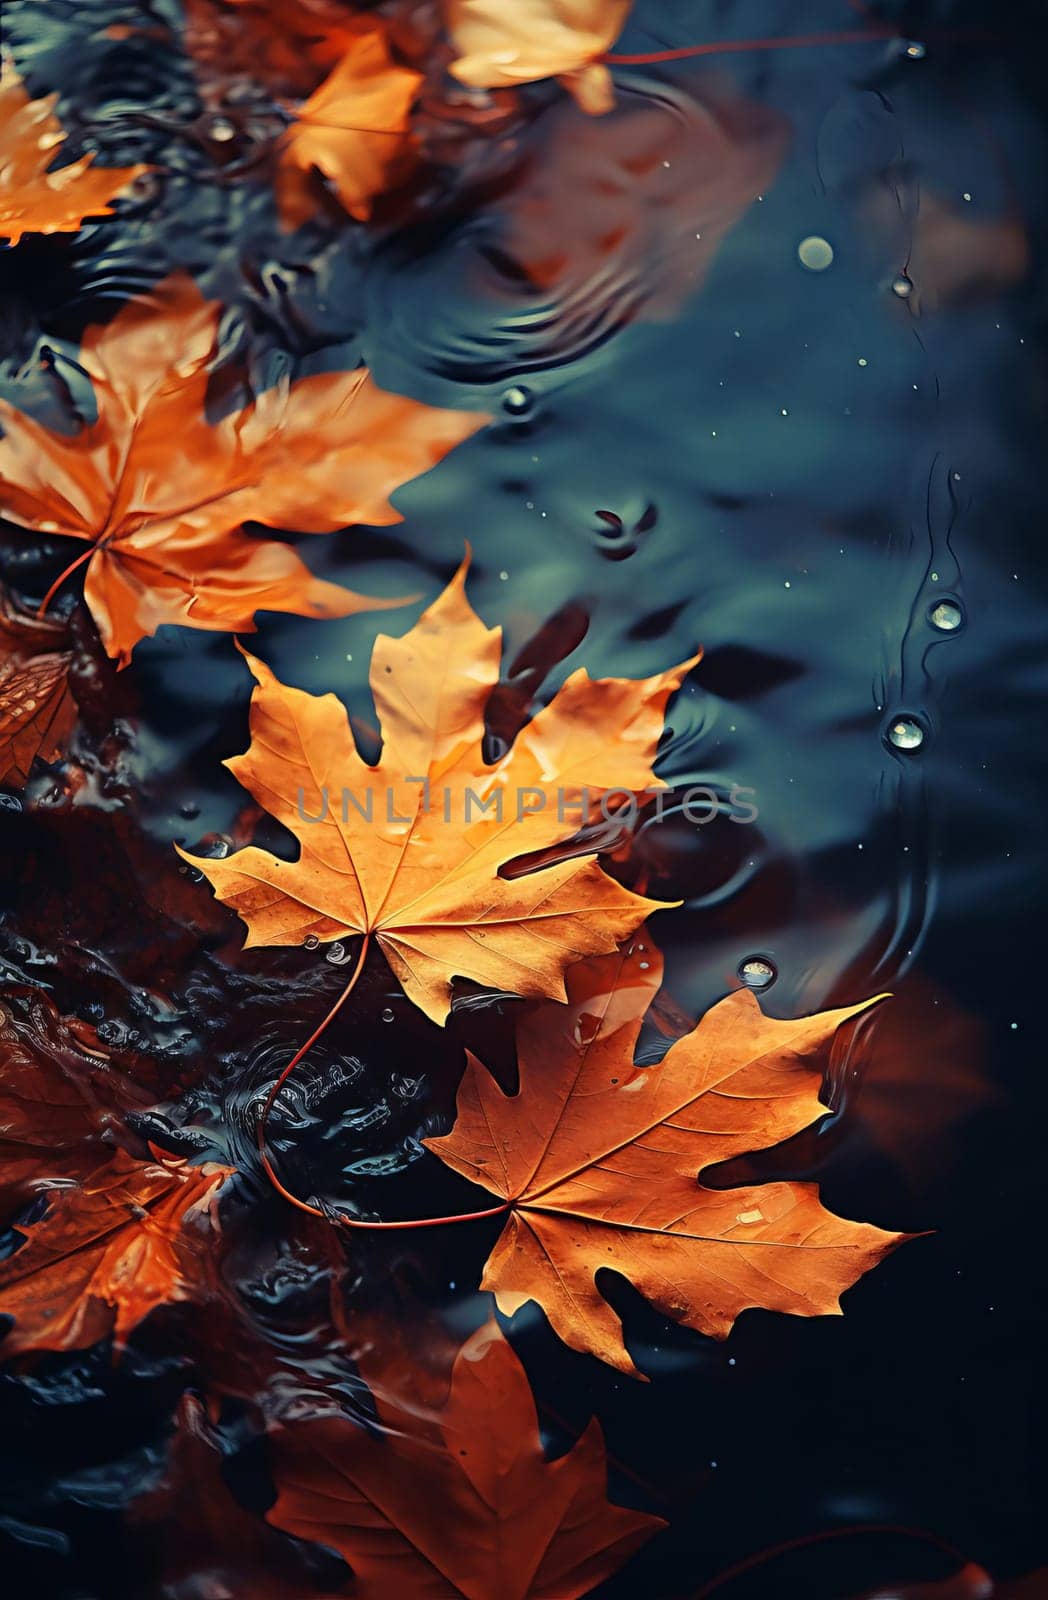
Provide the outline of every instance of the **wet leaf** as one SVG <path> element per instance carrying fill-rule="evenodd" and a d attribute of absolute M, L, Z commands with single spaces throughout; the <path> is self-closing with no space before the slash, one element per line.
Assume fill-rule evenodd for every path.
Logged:
<path fill-rule="evenodd" d="M 183 1600 L 200 1593 L 201 1573 L 207 1573 L 208 1594 L 249 1595 L 252 1600 L 318 1600 L 322 1592 L 302 1557 L 301 1550 L 275 1532 L 261 1517 L 245 1509 L 234 1497 L 221 1471 L 223 1457 L 218 1435 L 209 1424 L 201 1400 L 187 1393 L 179 1406 L 178 1425 L 169 1447 L 167 1478 L 162 1485 L 132 1502 L 131 1519 L 134 1528 L 147 1537 L 150 1557 L 160 1556 L 161 1589 L 149 1588 L 150 1600 Z"/>
<path fill-rule="evenodd" d="M 704 283 L 728 234 L 773 182 L 788 147 L 787 121 L 771 109 L 707 90 L 700 97 L 668 87 L 657 98 L 624 90 L 610 115 L 594 122 L 566 103 L 546 118 L 540 128 L 541 152 L 498 208 L 505 220 L 500 239 L 502 249 L 547 301 L 557 305 L 559 338 L 574 349 L 601 323 L 670 316 Z"/>
<path fill-rule="evenodd" d="M 204 1274 L 216 1224 L 212 1210 L 215 1193 L 230 1169 L 211 1164 L 192 1169 L 179 1159 L 141 1163 L 119 1150 L 112 1159 L 73 1188 L 53 1189 L 47 1214 L 41 1220 L 18 1227 L 26 1242 L 0 1265 L 0 1313 L 14 1318 L 14 1325 L 3 1341 L 4 1357 L 29 1351 L 80 1349 L 112 1334 L 116 1349 L 122 1348 L 130 1331 L 157 1306 L 191 1298 Z"/>
<path fill-rule="evenodd" d="M 492 1321 L 470 1338 L 455 1362 L 447 1406 L 433 1418 L 407 1394 L 393 1395 L 383 1386 L 381 1359 L 362 1373 L 381 1396 L 379 1411 L 384 1433 L 379 1438 L 338 1417 L 316 1418 L 277 1431 L 273 1437 L 273 1468 L 280 1495 L 267 1517 L 275 1526 L 338 1550 L 354 1568 L 358 1600 L 429 1600 L 457 1596 L 472 1600 L 571 1600 L 588 1592 L 665 1524 L 659 1518 L 613 1505 L 606 1498 L 606 1455 L 599 1425 L 594 1420 L 571 1450 L 554 1463 L 544 1459 L 534 1402 L 522 1366 Z"/>
<path fill-rule="evenodd" d="M 357 21 L 341 0 L 184 0 L 184 44 L 205 80 L 215 78 L 226 81 L 237 78 L 262 81 L 275 93 L 309 94 L 342 55 Z"/>
<path fill-rule="evenodd" d="M 369 217 L 373 199 L 408 176 L 416 160 L 415 144 L 410 132 L 410 113 L 423 76 L 393 61 L 385 29 L 375 20 L 357 19 L 345 37 L 346 53 L 314 94 L 298 110 L 284 142 L 276 183 L 278 201 L 284 221 L 293 226 L 307 220 L 313 210 L 301 184 L 301 175 L 317 170 L 330 181 L 346 211 L 358 220 Z"/>
<path fill-rule="evenodd" d="M 6 516 L 26 527 L 68 536 L 88 544 L 85 597 L 109 654 L 125 665 L 136 643 L 166 622 L 205 630 L 252 631 L 257 609 L 328 618 L 391 602 L 370 600 L 315 578 L 288 544 L 249 537 L 242 525 L 249 521 L 306 532 L 329 532 L 355 521 L 386 525 L 401 520 L 387 498 L 400 485 L 430 467 L 488 419 L 474 414 L 441 410 L 378 389 L 366 369 L 307 377 L 260 394 L 252 404 L 211 424 L 203 412 L 219 313 L 186 278 L 175 278 L 125 307 L 109 325 L 86 330 L 79 360 L 94 382 L 98 419 L 72 436 L 53 432 L 0 400 L 0 459 Z M 178 442 L 177 469 L 171 465 L 173 440 Z"/>
<path fill-rule="evenodd" d="M 13 67 L 5 60 L 0 68 L 0 237 L 15 246 L 26 233 L 77 233 L 87 218 L 111 215 L 113 199 L 135 178 L 149 171 L 150 167 L 107 168 L 96 165 L 91 153 L 51 171 L 67 135 L 54 115 L 57 93 L 32 101 Z"/>
<path fill-rule="evenodd" d="M 447 25 L 457 55 L 449 70 L 461 83 L 480 88 L 511 86 L 556 77 L 587 113 L 600 114 L 612 108 L 614 97 L 610 72 L 598 59 L 609 50 L 624 26 L 632 0 L 443 0 Z"/>
<path fill-rule="evenodd" d="M 107 1155 L 101 1139 L 116 1111 L 147 1105 L 151 1096 L 114 1065 L 93 1028 L 77 1019 L 62 1019 L 46 996 L 10 989 L 0 1011 L 0 1219 L 6 1221 L 12 1206 L 60 1180 L 68 1180 L 94 1170 Z"/>
<path fill-rule="evenodd" d="M 465 598 L 465 565 L 445 591 L 402 639 L 379 635 L 372 658 L 371 684 L 384 735 L 381 761 L 369 768 L 356 752 L 344 708 L 332 693 L 317 697 L 286 686 L 260 661 L 246 657 L 257 681 L 251 704 L 252 746 L 226 764 L 245 788 L 299 839 L 300 856 L 291 863 L 253 846 L 221 860 L 184 855 L 248 925 L 247 945 L 293 945 L 372 932 L 408 996 L 435 1021 L 445 1021 L 455 976 L 524 995 L 563 996 L 563 969 L 582 955 L 612 949 L 657 906 L 606 877 L 591 855 L 562 861 L 513 879 L 498 875 L 505 863 L 572 837 L 579 827 L 580 794 L 663 786 L 651 773 L 667 700 L 693 662 L 643 680 L 591 680 L 583 669 L 574 672 L 548 707 L 531 719 L 502 760 L 489 767 L 482 753 L 485 708 L 499 672 L 500 630 L 486 628 Z"/>
<path fill-rule="evenodd" d="M 51 762 L 61 755 L 77 719 L 77 707 L 69 689 L 68 672 L 72 657 L 67 626 L 26 613 L 0 587 L 0 785 L 24 786 L 35 758 Z"/>
<path fill-rule="evenodd" d="M 704 1168 L 787 1139 L 825 1112 L 819 1099 L 822 1059 L 838 1027 L 872 1002 L 787 1022 L 765 1017 L 748 989 L 733 993 L 713 1008 L 654 1068 L 634 1068 L 632 1056 L 645 1011 L 658 987 L 662 961 L 645 937 L 626 954 L 590 959 L 568 974 L 568 1005 L 535 1007 L 518 1028 L 519 1093 L 508 1097 L 472 1056 L 459 1091 L 456 1123 L 450 1135 L 425 1141 L 451 1168 L 513 1203 L 506 1226 L 486 1264 L 481 1286 L 494 1292 L 500 1309 L 510 1315 L 530 1300 L 537 1302 L 564 1343 L 637 1374 L 624 1345 L 620 1320 L 597 1288 L 596 1275 L 604 1267 L 621 1273 L 662 1313 L 709 1336 L 724 1337 L 741 1311 L 751 1306 L 808 1316 L 839 1313 L 839 1295 L 905 1236 L 838 1218 L 823 1208 L 812 1183 L 774 1182 L 720 1190 L 701 1183 Z"/>

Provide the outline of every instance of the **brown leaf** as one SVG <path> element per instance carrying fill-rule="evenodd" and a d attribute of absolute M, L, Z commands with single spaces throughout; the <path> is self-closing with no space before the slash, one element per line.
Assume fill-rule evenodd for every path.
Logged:
<path fill-rule="evenodd" d="M 416 146 L 410 132 L 410 115 L 423 75 L 398 64 L 392 58 L 385 29 L 378 19 L 358 18 L 344 35 L 345 53 L 325 81 L 295 113 L 295 119 L 284 140 L 276 182 L 278 203 L 284 222 L 294 227 L 313 213 L 299 179 L 315 169 L 332 183 L 346 212 L 362 221 L 370 215 L 372 199 L 408 177 L 416 161 Z"/>
<path fill-rule="evenodd" d="M 788 1138 L 820 1116 L 821 1059 L 840 1024 L 866 1008 L 864 1004 L 788 1022 L 764 1017 L 752 992 L 740 989 L 715 1006 L 654 1068 L 635 1069 L 632 1056 L 645 1010 L 658 987 L 662 961 L 645 936 L 623 955 L 593 958 L 568 973 L 568 1005 L 534 1007 L 518 1028 L 519 1093 L 507 1097 L 473 1056 L 461 1084 L 453 1133 L 424 1141 L 453 1169 L 513 1203 L 505 1228 L 486 1265 L 481 1288 L 492 1290 L 506 1315 L 533 1299 L 564 1342 L 635 1375 L 618 1317 L 596 1287 L 602 1267 L 622 1273 L 661 1313 L 713 1337 L 725 1337 L 740 1312 L 751 1306 L 808 1316 L 840 1313 L 839 1295 L 904 1237 L 838 1218 L 822 1207 L 814 1183 L 778 1182 L 720 1190 L 702 1184 L 703 1169 Z"/>
<path fill-rule="evenodd" d="M 93 1030 L 85 1023 L 60 1018 L 48 998 L 26 992 L 28 1003 L 20 1003 L 12 989 L 9 1000 L 0 1004 L 0 1220 L 6 1221 L 12 1207 L 60 1181 L 73 1179 L 97 1168 L 106 1153 L 100 1138 L 112 1121 L 114 1112 L 149 1104 L 150 1095 L 113 1066 Z"/>
<path fill-rule="evenodd" d="M 190 1299 L 203 1275 L 197 1258 L 208 1251 L 209 1235 L 216 1227 L 212 1206 L 216 1190 L 231 1169 L 211 1164 L 192 1169 L 180 1160 L 137 1161 L 122 1151 L 74 1188 L 53 1190 L 49 1210 L 42 1220 L 19 1227 L 27 1241 L 0 1265 L 0 1313 L 15 1318 L 2 1346 L 4 1357 L 28 1351 L 82 1349 L 111 1334 L 119 1351 L 133 1327 L 159 1305 Z"/>
<path fill-rule="evenodd" d="M 86 218 L 112 214 L 111 202 L 133 179 L 149 171 L 150 167 L 108 168 L 95 166 L 91 153 L 56 170 L 49 170 L 67 136 L 53 113 L 57 94 L 31 101 L 15 69 L 5 60 L 0 68 L 0 236 L 16 246 L 25 233 L 78 232 Z"/>
<path fill-rule="evenodd" d="M 67 627 L 25 612 L 0 587 L 0 784 L 23 787 L 36 757 L 44 761 L 55 761 L 62 753 L 77 719 L 77 706 L 69 690 L 68 673 L 72 655 Z"/>
<path fill-rule="evenodd" d="M 366 369 L 313 376 L 264 392 L 249 406 L 210 425 L 203 411 L 219 313 L 188 279 L 176 277 L 123 308 L 111 324 L 85 332 L 79 360 L 94 382 L 98 419 L 72 436 L 55 433 L 0 400 L 0 457 L 6 516 L 25 526 L 87 543 L 85 597 L 109 654 L 125 665 L 136 643 L 166 622 L 206 630 L 254 632 L 254 614 L 260 608 L 317 617 L 345 615 L 364 608 L 404 602 L 370 600 L 315 578 L 288 544 L 249 537 L 242 525 L 250 521 L 307 532 L 329 532 L 354 522 L 388 525 L 401 519 L 387 498 L 398 486 L 427 469 L 488 419 L 472 414 L 436 409 L 378 389 Z M 178 471 L 172 471 L 172 440 L 178 440 Z"/>
<path fill-rule="evenodd" d="M 500 630 L 486 628 L 466 601 L 464 568 L 405 637 L 377 637 L 370 679 L 384 740 L 380 764 L 369 768 L 357 754 L 343 707 L 333 694 L 316 697 L 281 684 L 263 662 L 246 657 L 257 680 L 251 707 L 252 746 L 226 764 L 248 791 L 298 838 L 301 854 L 291 863 L 253 846 L 220 860 L 182 854 L 248 924 L 247 945 L 289 945 L 373 933 L 408 996 L 437 1022 L 445 1021 L 455 976 L 525 995 L 563 996 L 563 968 L 584 954 L 611 949 L 657 907 L 606 876 L 592 857 L 570 859 L 513 879 L 498 875 L 506 862 L 568 839 L 577 831 L 580 794 L 663 787 L 652 771 L 666 703 L 692 662 L 645 680 L 590 680 L 584 670 L 574 672 L 548 707 L 536 714 L 501 761 L 487 766 L 482 748 L 486 702 L 499 677 Z"/>
<path fill-rule="evenodd" d="M 787 148 L 789 128 L 783 116 L 760 105 L 714 93 L 708 85 L 701 96 L 669 87 L 656 98 L 624 90 L 613 112 L 597 122 L 582 117 L 570 104 L 559 108 L 541 123 L 539 154 L 503 203 L 500 249 L 557 308 L 558 338 L 572 348 L 605 319 L 621 321 L 672 315 L 703 283 L 726 236 L 774 180 Z M 575 320 L 586 334 L 573 336 Z"/>
<path fill-rule="evenodd" d="M 133 1527 L 148 1538 L 148 1555 L 160 1565 L 160 1590 L 149 1579 L 148 1600 L 185 1600 L 205 1592 L 200 1583 L 206 1583 L 208 1595 L 250 1596 L 250 1600 L 324 1600 L 297 1547 L 276 1533 L 261 1517 L 244 1509 L 233 1496 L 221 1472 L 222 1452 L 199 1399 L 187 1393 L 179 1406 L 178 1425 L 169 1449 L 167 1477 L 163 1485 L 132 1502 L 130 1515 Z"/>
<path fill-rule="evenodd" d="M 449 70 L 461 82 L 471 87 L 488 88 L 518 85 L 555 76 L 574 97 L 582 110 L 598 115 L 612 108 L 614 96 L 610 72 L 598 59 L 609 50 L 624 26 L 632 0 L 443 0 L 446 22 L 457 56 Z"/>
<path fill-rule="evenodd" d="M 357 23 L 354 15 L 341 0 L 184 0 L 184 45 L 204 77 L 227 81 L 240 76 L 265 83 L 275 94 L 309 94 L 341 57 Z"/>
<path fill-rule="evenodd" d="M 273 1434 L 273 1465 L 280 1493 L 267 1517 L 276 1527 L 337 1549 L 354 1568 L 358 1600 L 435 1600 L 445 1596 L 472 1600 L 571 1600 L 588 1592 L 664 1524 L 658 1518 L 612 1505 L 606 1498 L 606 1455 L 599 1425 L 594 1420 L 570 1452 L 552 1464 L 544 1459 L 534 1404 L 523 1368 L 492 1321 L 467 1341 L 455 1363 L 447 1407 L 433 1418 L 408 1395 L 394 1396 L 384 1384 L 381 1362 L 362 1371 L 372 1388 L 384 1396 L 378 1405 L 384 1434 L 378 1438 L 340 1418 L 325 1417 L 282 1429 Z"/>

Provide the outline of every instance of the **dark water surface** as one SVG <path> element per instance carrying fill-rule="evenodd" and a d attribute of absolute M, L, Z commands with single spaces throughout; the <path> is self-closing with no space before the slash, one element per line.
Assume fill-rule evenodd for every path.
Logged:
<path fill-rule="evenodd" d="M 1045 122 L 1040 98 L 1048 38 L 1036 5 L 870 5 L 900 39 L 752 51 L 616 71 L 617 110 L 592 123 L 544 84 L 504 143 L 475 129 L 454 169 L 376 227 L 277 231 L 265 186 L 217 180 L 215 151 L 186 129 L 200 113 L 188 64 L 169 43 L 107 40 L 103 29 L 171 5 L 23 0 L 6 8 L 7 40 L 33 92 L 61 91 L 61 113 L 115 161 L 150 160 L 174 169 L 115 226 L 88 227 L 75 241 L 30 241 L 2 259 L 7 396 L 56 418 L 80 329 L 179 264 L 236 310 L 226 334 L 249 352 L 255 382 L 367 360 L 381 384 L 435 404 L 493 412 L 493 424 L 395 497 L 403 523 L 299 542 L 313 570 L 368 594 L 433 596 L 472 544 L 471 603 L 505 631 L 507 675 L 529 695 L 549 696 L 570 670 L 643 677 L 704 648 L 704 659 L 672 706 L 659 773 L 675 787 L 745 788 L 758 818 L 649 826 L 636 849 L 652 894 L 685 902 L 655 921 L 671 1002 L 690 1020 L 727 992 L 752 956 L 775 968 L 765 1005 L 782 1016 L 893 991 L 829 1089 L 823 1124 L 745 1169 L 819 1181 L 829 1209 L 895 1229 L 927 1231 L 846 1294 L 844 1319 L 800 1320 L 749 1310 L 723 1344 L 664 1323 L 621 1281 L 610 1286 L 645 1386 L 564 1350 L 532 1307 L 508 1325 L 558 1452 L 595 1412 L 614 1458 L 611 1494 L 673 1521 L 600 1595 L 671 1600 L 779 1541 L 875 1523 L 897 1531 L 816 1542 L 739 1577 L 725 1596 L 836 1600 L 955 1571 L 929 1533 L 1004 1580 L 1047 1563 L 1030 1408 L 1044 1334 L 1042 1220 L 1044 769 Z M 242 842 L 243 793 L 218 763 L 245 746 L 249 677 L 226 636 L 164 628 L 119 678 L 83 667 L 83 766 L 109 772 L 71 798 L 60 767 L 40 773 L 8 812 L 1 955 L 13 995 L 32 985 L 163 1066 L 143 1133 L 178 1152 L 206 1151 L 245 1169 L 232 1274 L 245 1322 L 278 1353 L 289 1408 L 309 1387 L 310 1274 L 291 1214 L 258 1179 L 251 1131 L 259 1097 L 345 980 L 318 952 L 238 952 L 239 934 L 187 872 L 171 872 L 171 840 L 216 851 Z M 176 1397 L 194 1382 L 193 1356 L 151 1323 L 115 1370 L 105 1349 L 46 1360 L 0 1381 L 9 1547 L 21 1594 L 91 1600 L 152 1595 L 148 1552 L 125 1529 L 128 1500 L 160 1475 Z M 300 1189 L 393 1217 L 448 1207 L 464 1193 L 418 1142 L 449 1119 L 463 1043 L 503 1050 L 514 1001 L 464 995 L 445 1034 L 416 1013 L 375 955 L 348 1020 L 333 1027 L 276 1107 L 273 1137 Z M 859 28 L 863 8 L 837 0 L 639 0 L 620 52 Z M 326 623 L 265 615 L 255 647 L 285 682 L 342 696 L 364 742 L 375 723 L 366 674 L 374 634 L 408 627 L 419 607 Z M 390 1276 L 459 1329 L 481 1314 L 472 1290 L 498 1224 L 353 1242 L 351 1301 Z M 5 581 L 37 599 L 68 558 L 67 546 L 11 532 L 3 541 Z M 267 1504 L 264 1464 L 243 1405 L 226 1416 L 229 1483 L 250 1506 Z M 556 247 L 567 257 L 539 287 L 520 268 Z M 726 193 L 761 193 L 722 239 Z M 833 250 L 823 271 L 802 264 L 806 239 Z M 227 1594 L 188 1575 L 175 1600 Z"/>

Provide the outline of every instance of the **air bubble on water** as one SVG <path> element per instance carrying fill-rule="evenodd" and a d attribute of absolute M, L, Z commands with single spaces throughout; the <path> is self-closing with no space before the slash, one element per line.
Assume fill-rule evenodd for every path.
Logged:
<path fill-rule="evenodd" d="M 891 287 L 893 294 L 902 299 L 908 299 L 913 291 L 914 286 L 913 282 L 906 273 L 899 273 L 893 280 Z"/>
<path fill-rule="evenodd" d="M 502 400 L 503 409 L 510 414 L 516 416 L 524 415 L 532 409 L 534 402 L 534 397 L 531 391 L 522 386 L 512 386 L 503 393 Z"/>
<path fill-rule="evenodd" d="M 325 958 L 329 963 L 337 965 L 345 963 L 349 958 L 349 952 L 343 942 L 337 941 L 332 943 L 325 953 Z"/>
<path fill-rule="evenodd" d="M 237 131 L 236 125 L 227 118 L 220 116 L 213 116 L 209 122 L 207 132 L 210 139 L 215 142 L 224 143 L 232 141 L 236 136 Z"/>
<path fill-rule="evenodd" d="M 929 612 L 929 621 L 933 627 L 942 632 L 951 632 L 960 628 L 964 621 L 964 612 L 960 604 L 952 600 L 943 600 L 935 604 Z"/>
<path fill-rule="evenodd" d="M 924 59 L 926 52 L 926 48 L 924 44 L 917 41 L 910 41 L 905 48 L 905 54 L 909 59 L 916 60 Z"/>
<path fill-rule="evenodd" d="M 764 989 L 771 985 L 777 975 L 776 967 L 766 958 L 758 957 L 749 957 L 742 961 L 737 970 L 739 978 L 744 985 L 753 989 Z"/>
<path fill-rule="evenodd" d="M 822 236 L 806 236 L 797 247 L 797 254 L 801 263 L 809 272 L 824 272 L 833 264 L 834 252 L 832 245 Z"/>
<path fill-rule="evenodd" d="M 395 1019 L 395 1014 L 392 1008 L 386 1006 L 381 1013 L 381 1020 L 385 1023 L 392 1023 Z"/>
<path fill-rule="evenodd" d="M 893 721 L 888 730 L 888 740 L 895 748 L 906 751 L 916 750 L 924 744 L 925 733 L 920 723 L 912 717 L 904 716 Z"/>
<path fill-rule="evenodd" d="M 303 942 L 303 948 L 310 950 L 314 950 L 318 948 L 320 941 L 318 936 L 311 934 L 306 936 Z"/>

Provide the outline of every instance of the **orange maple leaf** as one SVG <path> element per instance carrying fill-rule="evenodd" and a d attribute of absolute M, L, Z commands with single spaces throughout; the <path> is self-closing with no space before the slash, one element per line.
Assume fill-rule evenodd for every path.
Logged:
<path fill-rule="evenodd" d="M 488 88 L 513 86 L 555 76 L 571 93 L 582 110 L 595 115 L 611 110 L 614 100 L 610 70 L 599 61 L 622 31 L 632 0 L 443 0 L 447 27 L 458 56 L 448 69 L 460 82 L 473 87 Z"/>
<path fill-rule="evenodd" d="M 295 227 L 314 212 L 301 178 L 316 169 L 332 183 L 346 212 L 362 221 L 369 217 L 373 198 L 405 179 L 416 162 L 416 144 L 410 132 L 410 112 L 424 76 L 393 61 L 385 28 L 375 19 L 356 19 L 352 29 L 345 32 L 346 53 L 322 84 L 295 112 L 295 119 L 283 140 L 276 180 L 277 203 L 285 223 Z"/>
<path fill-rule="evenodd" d="M 651 773 L 667 700 L 693 662 L 644 680 L 591 680 L 581 668 L 525 727 L 503 759 L 487 766 L 482 751 L 486 702 L 498 679 L 501 633 L 482 624 L 465 598 L 465 566 L 406 636 L 376 638 L 370 681 L 384 737 L 381 761 L 371 768 L 357 755 L 343 706 L 332 693 L 317 697 L 281 684 L 264 663 L 246 656 L 257 681 L 251 702 L 251 748 L 225 764 L 261 805 L 296 835 L 301 855 L 291 863 L 253 846 L 220 860 L 179 853 L 202 872 L 248 926 L 246 945 L 288 945 L 373 934 L 408 996 L 434 1021 L 445 1021 L 456 975 L 524 995 L 563 997 L 563 968 L 583 955 L 612 949 L 658 905 L 612 881 L 592 858 L 569 858 L 514 879 L 498 875 L 505 862 L 572 838 L 581 824 L 571 810 L 586 785 L 591 798 L 605 791 L 664 787 Z"/>
<path fill-rule="evenodd" d="M 0 783 L 23 786 L 36 756 L 47 762 L 59 757 L 77 719 L 77 707 L 68 686 L 68 671 L 72 657 L 67 626 L 24 613 L 4 590 L 0 589 Z"/>
<path fill-rule="evenodd" d="M 534 1402 L 521 1364 L 492 1321 L 466 1342 L 455 1362 L 447 1406 L 435 1417 L 383 1387 L 381 1368 L 362 1371 L 377 1393 L 384 1435 L 377 1438 L 339 1417 L 322 1417 L 277 1430 L 272 1437 L 274 1474 L 280 1495 L 266 1517 L 275 1526 L 338 1550 L 353 1567 L 359 1600 L 433 1600 L 465 1596 L 467 1600 L 575 1600 L 621 1566 L 630 1554 L 664 1525 L 660 1518 L 613 1505 L 606 1499 L 606 1461 L 602 1433 L 595 1418 L 571 1450 L 554 1463 L 544 1459 Z"/>
<path fill-rule="evenodd" d="M 54 171 L 49 169 L 66 136 L 53 111 L 58 98 L 57 93 L 32 101 L 13 67 L 6 60 L 0 66 L 0 236 L 16 246 L 25 233 L 77 232 L 88 217 L 112 214 L 111 201 L 134 179 L 152 169 L 143 165 L 121 168 L 96 167 L 91 153 Z"/>
<path fill-rule="evenodd" d="M 116 1349 L 122 1348 L 130 1330 L 158 1305 L 190 1299 L 200 1272 L 194 1260 L 206 1246 L 208 1231 L 216 1228 L 211 1207 L 217 1188 L 232 1169 L 212 1164 L 190 1169 L 183 1160 L 138 1161 L 118 1150 L 112 1159 L 73 1189 L 54 1189 L 48 1213 L 38 1222 L 18 1226 L 26 1242 L 0 1265 L 0 1313 L 14 1317 L 14 1326 L 3 1340 L 3 1356 L 37 1350 L 80 1349 L 113 1334 Z"/>
<path fill-rule="evenodd" d="M 740 989 L 712 1008 L 655 1068 L 634 1068 L 633 1051 L 645 1010 L 659 985 L 662 960 L 645 937 L 625 953 L 586 961 L 568 975 L 568 1005 L 535 1007 L 520 1023 L 518 1033 L 519 1093 L 508 1097 L 472 1056 L 459 1091 L 456 1125 L 448 1136 L 424 1140 L 450 1167 L 512 1203 L 511 1215 L 486 1264 L 481 1286 L 494 1292 L 500 1309 L 510 1315 L 530 1300 L 537 1302 L 564 1343 L 639 1376 L 623 1344 L 621 1321 L 595 1285 L 601 1267 L 622 1273 L 660 1312 L 710 1336 L 725 1337 L 739 1313 L 750 1306 L 807 1316 L 840 1313 L 839 1294 L 906 1236 L 838 1218 L 823 1208 L 812 1183 L 776 1182 L 725 1189 L 707 1187 L 695 1176 L 711 1165 L 788 1138 L 822 1115 L 820 1054 L 840 1025 L 873 1002 L 786 1022 L 763 1016 L 752 992 Z"/>
<path fill-rule="evenodd" d="M 206 630 L 254 631 L 254 612 L 263 608 L 309 616 L 340 616 L 364 608 L 404 602 L 370 600 L 313 577 L 298 555 L 281 541 L 251 538 L 242 528 L 249 521 L 306 532 L 329 532 L 353 522 L 388 524 L 401 520 L 387 498 L 401 484 L 434 465 L 445 453 L 487 421 L 487 417 L 433 408 L 377 388 L 366 369 L 307 377 L 261 393 L 250 406 L 209 424 L 203 412 L 219 310 L 186 278 L 176 278 L 122 309 L 112 323 L 85 331 L 79 361 L 93 381 L 98 419 L 72 436 L 53 432 L 0 400 L 0 457 L 4 514 L 24 526 L 79 539 L 90 547 L 75 565 L 89 563 L 84 592 L 108 653 L 125 665 L 136 643 L 166 622 Z"/>

